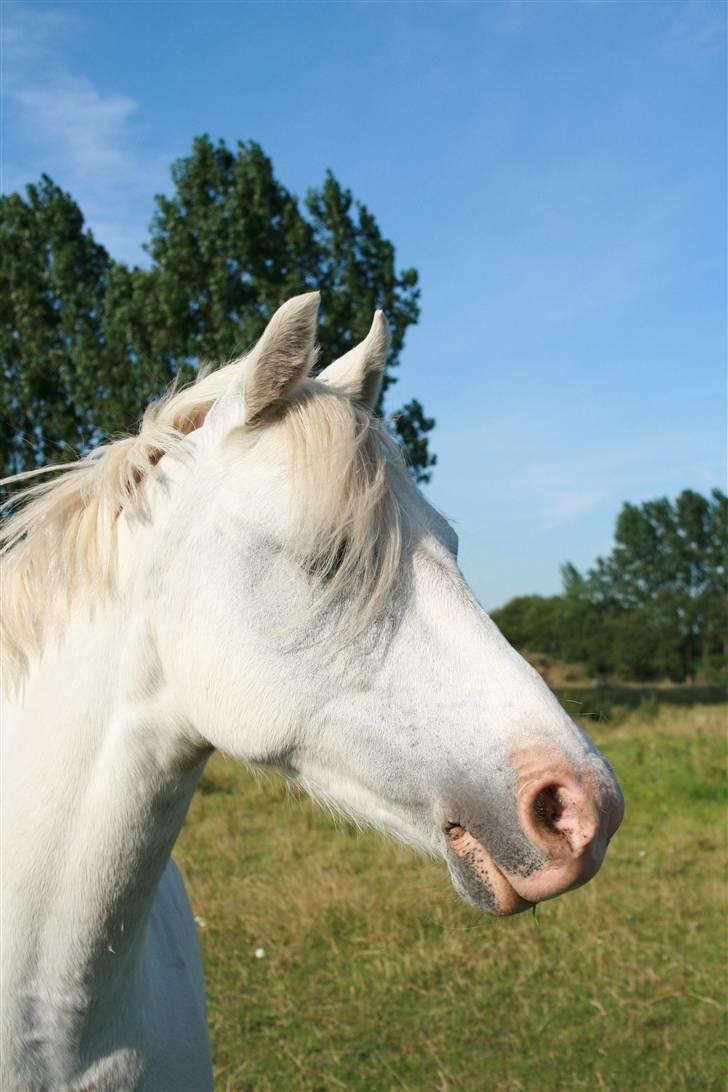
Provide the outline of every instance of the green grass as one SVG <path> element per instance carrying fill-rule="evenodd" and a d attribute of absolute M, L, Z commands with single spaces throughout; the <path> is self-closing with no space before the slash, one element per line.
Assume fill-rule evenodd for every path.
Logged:
<path fill-rule="evenodd" d="M 217 1087 L 221 1090 L 488 1090 L 494 1092 L 534 1090 L 724 1089 L 726 1024 L 725 757 L 726 705 L 629 716 L 618 725 L 592 725 L 589 730 L 618 770 L 627 801 L 627 816 L 600 875 L 585 888 L 512 919 L 490 919 L 461 904 L 450 887 L 445 867 L 371 834 L 360 835 L 290 793 L 277 778 L 258 779 L 220 756 L 212 761 L 176 851 L 197 914 L 206 923 L 201 929 Z"/>

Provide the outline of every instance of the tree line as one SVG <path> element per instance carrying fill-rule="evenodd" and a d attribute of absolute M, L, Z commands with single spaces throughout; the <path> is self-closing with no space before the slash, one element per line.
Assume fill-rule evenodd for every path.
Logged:
<path fill-rule="evenodd" d="M 328 172 L 320 187 L 309 190 L 302 204 L 275 176 L 272 163 L 258 144 L 240 142 L 232 149 L 203 135 L 194 141 L 191 154 L 173 163 L 171 196 L 157 196 L 147 244 L 148 264 L 131 267 L 113 258 L 86 227 L 79 205 L 47 176 L 19 193 L 0 196 L 0 440 L 3 475 L 79 457 L 108 436 L 129 431 L 147 404 L 175 378 L 185 383 L 203 363 L 225 362 L 252 346 L 272 312 L 285 298 L 317 287 L 322 293 L 319 335 L 322 367 L 366 335 L 374 309 L 383 308 L 391 325 L 391 348 L 381 397 L 396 381 L 395 371 L 408 327 L 419 319 L 418 273 L 412 268 L 397 271 L 394 245 L 383 236 L 372 213 Z M 415 398 L 393 414 L 392 422 L 417 480 L 428 481 L 436 459 L 428 444 L 434 422 Z"/>
<path fill-rule="evenodd" d="M 563 594 L 547 597 L 536 595 L 518 596 L 493 613 L 494 620 L 517 648 L 546 654 L 567 662 L 583 664 L 588 674 L 601 679 L 697 681 L 712 683 L 728 683 L 726 636 L 728 632 L 728 497 L 717 488 L 707 497 L 686 489 L 673 501 L 663 497 L 640 505 L 625 503 L 616 522 L 615 546 L 607 558 L 598 558 L 593 568 L 581 574 L 571 562 L 562 566 Z"/>

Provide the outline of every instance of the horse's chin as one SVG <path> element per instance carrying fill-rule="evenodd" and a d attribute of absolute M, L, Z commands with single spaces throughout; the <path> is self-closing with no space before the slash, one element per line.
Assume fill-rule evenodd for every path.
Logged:
<path fill-rule="evenodd" d="M 445 832 L 447 843 L 447 861 L 453 885 L 460 896 L 479 909 L 498 916 L 510 916 L 531 908 L 533 903 L 521 897 L 494 861 L 483 844 L 464 828 L 458 825 L 449 825 Z"/>

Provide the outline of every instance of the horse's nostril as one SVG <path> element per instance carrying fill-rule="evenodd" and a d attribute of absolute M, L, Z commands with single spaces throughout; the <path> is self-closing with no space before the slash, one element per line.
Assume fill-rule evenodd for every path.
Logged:
<path fill-rule="evenodd" d="M 515 752 L 509 759 L 517 775 L 516 794 L 518 819 L 525 839 L 543 856 L 543 865 L 526 874 L 507 874 L 520 897 L 531 902 L 538 902 L 585 883 L 598 871 L 604 856 L 607 840 L 619 825 L 623 809 L 619 789 L 608 767 L 593 756 L 578 761 L 537 746 Z"/>
<path fill-rule="evenodd" d="M 530 804 L 525 804 L 524 827 L 530 829 L 535 842 L 543 846 L 550 853 L 558 852 L 558 844 L 567 848 L 572 855 L 581 855 L 593 840 L 599 826 L 593 803 L 588 794 L 567 780 L 564 784 L 549 780 L 534 792 Z"/>
<path fill-rule="evenodd" d="M 448 841 L 452 842 L 462 837 L 466 833 L 461 824 L 456 821 L 449 821 L 444 824 L 444 832 Z"/>
<path fill-rule="evenodd" d="M 567 801 L 562 797 L 560 788 L 556 785 L 548 785 L 539 791 L 533 802 L 533 814 L 537 823 L 552 830 L 556 830 L 558 821 L 564 813 L 568 805 Z"/>

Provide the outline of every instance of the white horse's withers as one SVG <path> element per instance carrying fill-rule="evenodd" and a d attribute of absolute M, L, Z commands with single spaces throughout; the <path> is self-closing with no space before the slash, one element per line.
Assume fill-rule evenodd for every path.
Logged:
<path fill-rule="evenodd" d="M 201 1092 L 212 1084 L 200 955 L 192 914 L 170 854 L 207 757 L 217 748 L 246 763 L 276 766 L 312 793 L 356 817 L 446 859 L 456 890 L 492 914 L 512 914 L 586 881 L 597 871 L 624 808 L 612 771 L 537 675 L 505 641 L 474 599 L 455 563 L 456 536 L 411 484 L 395 449 L 369 411 L 378 394 L 387 352 L 386 322 L 379 312 L 365 342 L 311 380 L 318 295 L 292 299 L 277 312 L 252 353 L 149 409 L 137 437 L 111 444 L 17 501 L 2 533 L 6 548 L 3 588 L 4 674 L 2 952 L 2 1090 L 143 1089 Z"/>

